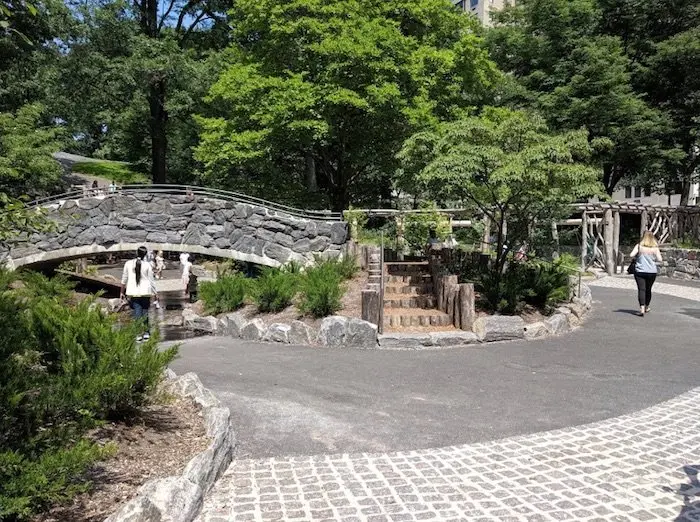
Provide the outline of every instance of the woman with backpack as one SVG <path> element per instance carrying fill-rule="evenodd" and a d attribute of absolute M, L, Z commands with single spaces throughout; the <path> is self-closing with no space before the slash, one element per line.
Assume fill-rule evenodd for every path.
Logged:
<path fill-rule="evenodd" d="M 646 231 L 643 235 L 641 241 L 635 246 L 630 255 L 633 259 L 633 272 L 638 291 L 638 300 L 640 308 L 639 316 L 643 316 L 650 311 L 649 305 L 652 297 L 652 287 L 655 281 L 658 271 L 657 264 L 662 262 L 662 258 L 657 241 L 652 232 Z"/>
<path fill-rule="evenodd" d="M 157 300 L 152 265 L 146 260 L 147 252 L 146 247 L 142 246 L 137 249 L 137 254 L 136 258 L 126 262 L 124 267 L 122 279 L 121 294 L 122 299 L 126 296 L 132 311 L 134 319 L 138 321 L 143 320 L 145 331 L 137 336 L 137 341 L 147 340 L 150 338 L 149 325 L 149 312 L 152 296 Z"/>

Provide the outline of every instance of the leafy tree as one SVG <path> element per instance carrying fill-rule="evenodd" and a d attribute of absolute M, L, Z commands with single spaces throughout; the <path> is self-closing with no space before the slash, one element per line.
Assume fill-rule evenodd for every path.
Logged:
<path fill-rule="evenodd" d="M 395 155 L 405 138 L 419 129 L 433 126 L 479 101 L 497 74 L 481 44 L 477 22 L 460 14 L 446 0 L 332 0 L 321 2 L 314 0 L 243 0 L 236 2 L 230 14 L 235 44 L 228 52 L 228 67 L 210 91 L 211 116 L 199 118 L 202 129 L 201 142 L 195 156 L 205 164 L 205 181 L 234 187 L 253 179 L 268 197 L 270 184 L 291 191 L 326 194 L 333 209 L 346 209 L 351 201 L 390 196 L 390 178 L 397 166 Z"/>
<path fill-rule="evenodd" d="M 407 140 L 400 157 L 410 158 L 414 147 L 418 146 L 426 158 L 426 164 L 416 179 L 435 197 L 461 202 L 468 208 L 487 216 L 495 226 L 496 234 L 495 259 L 492 275 L 498 288 L 510 250 L 528 239 L 535 223 L 548 223 L 563 216 L 567 210 L 566 206 L 580 198 L 600 193 L 601 189 L 597 170 L 587 165 L 592 152 L 585 129 L 556 134 L 551 133 L 540 116 L 526 111 L 513 111 L 502 108 L 487 108 L 481 116 L 472 116 L 441 125 L 438 130 L 420 133 Z"/>
<path fill-rule="evenodd" d="M 0 113 L 0 191 L 16 197 L 22 195 L 40 195 L 58 186 L 62 172 L 60 164 L 50 156 L 58 147 L 58 133 L 55 127 L 45 127 L 41 125 L 42 106 L 35 104 L 22 107 L 15 114 L 7 113 Z"/>
<path fill-rule="evenodd" d="M 635 90 L 632 75 L 634 68 L 620 37 L 601 35 L 602 12 L 594 0 L 523 0 L 499 16 L 500 25 L 489 33 L 490 46 L 497 61 L 506 71 L 512 72 L 529 92 L 519 92 L 521 102 L 532 105 L 544 115 L 552 128 L 564 130 L 586 127 L 595 152 L 593 160 L 603 168 L 602 178 L 606 191 L 611 194 L 621 180 L 638 176 L 643 173 L 656 173 L 665 158 L 674 156 L 674 151 L 661 141 L 668 130 L 669 122 L 666 116 L 648 105 L 642 93 Z"/>

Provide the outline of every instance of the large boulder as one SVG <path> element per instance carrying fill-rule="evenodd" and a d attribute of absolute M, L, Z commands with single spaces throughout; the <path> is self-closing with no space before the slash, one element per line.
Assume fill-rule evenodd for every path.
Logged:
<path fill-rule="evenodd" d="M 273 323 L 266 329 L 262 337 L 262 341 L 285 343 L 289 343 L 289 331 L 291 330 L 291 326 L 287 324 L 281 323 Z"/>
<path fill-rule="evenodd" d="M 202 317 L 187 309 L 182 311 L 183 326 L 191 330 L 207 332 L 207 333 L 216 334 L 219 327 L 219 322 L 215 316 L 208 316 Z"/>
<path fill-rule="evenodd" d="M 295 320 L 291 323 L 288 335 L 289 343 L 292 344 L 308 345 L 315 341 L 315 335 L 312 328 L 302 321 Z"/>
<path fill-rule="evenodd" d="M 376 348 L 377 344 L 377 336 L 378 330 L 376 325 L 367 321 L 355 318 L 351 318 L 348 322 L 345 338 L 345 345 L 348 346 L 364 348 Z"/>
<path fill-rule="evenodd" d="M 550 333 L 557 335 L 570 331 L 570 325 L 568 319 L 566 315 L 561 313 L 556 313 L 544 321 L 545 324 Z"/>
<path fill-rule="evenodd" d="M 248 322 L 248 321 L 240 312 L 232 312 L 227 314 L 221 319 L 222 329 L 223 329 L 222 334 L 228 336 L 235 338 L 241 337 L 241 331 Z"/>
<path fill-rule="evenodd" d="M 261 340 L 266 331 L 266 327 L 264 323 L 261 319 L 257 318 L 244 325 L 240 332 L 241 332 L 240 337 L 246 340 L 256 341 Z"/>
<path fill-rule="evenodd" d="M 511 340 L 524 338 L 524 328 L 525 324 L 522 318 L 518 316 L 487 316 L 478 318 L 474 321 L 473 330 L 480 341 L 487 342 Z"/>
<path fill-rule="evenodd" d="M 544 322 L 536 322 L 534 323 L 530 323 L 525 325 L 524 330 L 524 335 L 527 340 L 540 338 L 548 335 L 549 331 L 547 327 Z"/>
<path fill-rule="evenodd" d="M 337 347 L 345 345 L 345 337 L 349 320 L 347 317 L 341 316 L 330 316 L 323 319 L 319 330 L 318 339 L 319 343 L 325 346 Z"/>

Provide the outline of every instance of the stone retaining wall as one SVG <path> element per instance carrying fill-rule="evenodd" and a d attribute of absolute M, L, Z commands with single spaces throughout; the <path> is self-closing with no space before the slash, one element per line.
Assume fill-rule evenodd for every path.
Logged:
<path fill-rule="evenodd" d="M 201 410 L 207 436 L 211 441 L 207 449 L 190 460 L 181 476 L 174 476 L 149 481 L 139 488 L 137 496 L 105 520 L 105 522 L 151 522 L 156 521 L 191 522 L 197 517 L 203 505 L 204 496 L 228 467 L 232 460 L 235 446 L 235 434 L 231 426 L 229 409 L 222 406 L 212 392 L 204 387 L 195 373 L 188 373 L 178 377 L 170 370 L 166 370 L 166 389 L 172 393 L 192 399 Z"/>
<path fill-rule="evenodd" d="M 30 236 L 25 243 L 13 245 L 8 255 L 14 267 L 43 261 L 104 252 L 132 250 L 145 243 L 154 250 L 185 251 L 229 258 L 277 267 L 292 260 L 305 264 L 311 263 L 315 256 L 338 256 L 347 238 L 347 223 L 338 221 L 323 221 L 297 217 L 261 206 L 200 196 L 145 194 L 118 194 L 63 201 L 47 206 L 48 218 L 57 224 L 58 231 Z"/>
<path fill-rule="evenodd" d="M 229 313 L 218 318 L 213 316 L 201 317 L 188 308 L 183 311 L 183 325 L 188 328 L 213 334 L 254 341 L 275 342 L 289 344 L 318 345 L 337 348 L 390 349 L 432 349 L 519 339 L 532 340 L 568 332 L 581 325 L 592 308 L 592 295 L 589 286 L 584 284 L 574 287 L 571 300 L 558 308 L 554 314 L 541 322 L 525 323 L 520 316 L 489 316 L 477 318 L 473 323 L 472 331 L 459 331 L 420 333 L 395 333 L 377 334 L 377 325 L 360 319 L 341 316 L 331 316 L 323 319 L 319 329 L 315 330 L 302 321 L 295 320 L 290 323 L 274 323 L 267 326 L 260 318 L 248 319 L 238 312 Z"/>
<path fill-rule="evenodd" d="M 675 278 L 683 279 L 687 280 L 700 279 L 700 250 L 696 249 L 685 249 L 668 247 L 661 250 L 663 261 L 659 266 L 659 274 Z"/>

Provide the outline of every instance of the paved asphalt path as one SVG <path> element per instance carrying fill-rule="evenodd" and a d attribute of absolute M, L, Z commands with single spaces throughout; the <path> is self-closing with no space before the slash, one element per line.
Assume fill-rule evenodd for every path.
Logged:
<path fill-rule="evenodd" d="M 663 295 L 655 295 L 652 312 L 642 319 L 632 314 L 636 307 L 634 291 L 593 287 L 594 311 L 582 328 L 560 337 L 530 342 L 522 341 L 422 352 L 407 351 L 349 350 L 257 343 L 208 336 L 183 343 L 180 358 L 172 365 L 177 374 L 193 370 L 230 410 L 239 442 L 238 458 L 354 452 L 381 452 L 435 447 L 491 440 L 601 420 L 646 408 L 698 386 L 700 371 L 700 303 Z"/>

